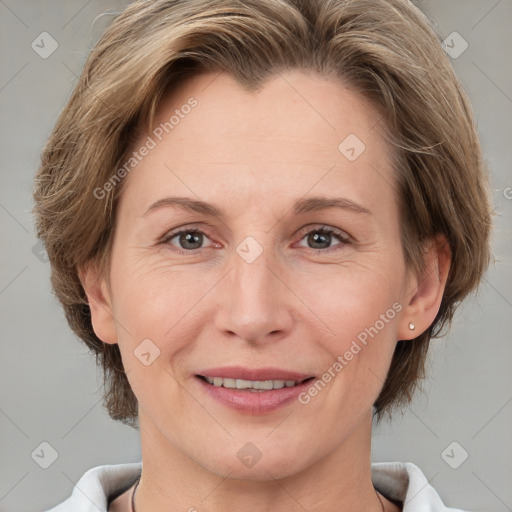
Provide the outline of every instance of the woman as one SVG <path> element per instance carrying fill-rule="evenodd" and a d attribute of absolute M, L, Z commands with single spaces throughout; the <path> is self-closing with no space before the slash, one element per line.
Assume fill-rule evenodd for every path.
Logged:
<path fill-rule="evenodd" d="M 490 213 L 487 178 L 470 104 L 425 16 L 405 0 L 182 0 L 135 1 L 114 21 L 90 55 L 80 79 L 43 152 L 35 190 L 37 228 L 52 263 L 52 284 L 64 307 L 70 326 L 96 354 L 105 371 L 105 403 L 112 418 L 140 428 L 143 463 L 94 467 L 81 478 L 71 497 L 52 511 L 88 510 L 119 511 L 386 511 L 449 510 L 418 467 L 411 463 L 370 463 L 371 422 L 408 403 L 423 373 L 429 341 L 448 325 L 459 302 L 476 288 L 489 261 Z"/>

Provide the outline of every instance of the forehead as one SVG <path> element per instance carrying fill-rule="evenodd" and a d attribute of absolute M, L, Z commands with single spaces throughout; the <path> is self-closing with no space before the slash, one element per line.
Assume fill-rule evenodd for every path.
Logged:
<path fill-rule="evenodd" d="M 157 109 L 153 131 L 142 138 L 139 145 L 144 145 L 151 138 L 153 147 L 129 175 L 123 195 L 140 210 L 148 206 L 148 201 L 159 199 L 166 192 L 199 197 L 206 201 L 211 197 L 225 201 L 271 201 L 278 190 L 282 201 L 289 196 L 291 200 L 309 193 L 337 192 L 359 201 L 393 201 L 394 187 L 390 161 L 390 148 L 381 135 L 383 123 L 376 110 L 362 97 L 339 81 L 300 71 L 288 71 L 269 79 L 256 91 L 247 91 L 227 73 L 207 73 L 194 76 L 164 98 Z"/>

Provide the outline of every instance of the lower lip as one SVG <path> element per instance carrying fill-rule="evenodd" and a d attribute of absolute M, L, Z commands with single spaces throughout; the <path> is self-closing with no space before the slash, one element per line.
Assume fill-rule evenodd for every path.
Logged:
<path fill-rule="evenodd" d="M 273 411 L 289 403 L 298 397 L 298 395 L 310 386 L 312 379 L 295 386 L 265 391 L 258 391 L 254 392 L 242 390 L 226 388 L 210 384 L 199 377 L 195 377 L 204 390 L 212 397 L 218 401 L 240 412 L 252 414 L 261 414 Z"/>

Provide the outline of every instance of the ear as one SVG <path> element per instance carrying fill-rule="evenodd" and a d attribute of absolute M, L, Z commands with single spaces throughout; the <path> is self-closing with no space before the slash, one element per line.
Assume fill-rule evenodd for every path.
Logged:
<path fill-rule="evenodd" d="M 116 324 L 113 312 L 111 297 L 105 278 L 100 273 L 95 263 L 89 262 L 79 272 L 81 282 L 86 294 L 90 308 L 92 325 L 95 333 L 99 339 L 106 343 L 113 344 L 117 344 L 117 339 Z"/>
<path fill-rule="evenodd" d="M 449 244 L 445 236 L 439 235 L 426 241 L 424 254 L 425 262 L 425 268 L 420 277 L 411 271 L 409 277 L 405 297 L 407 302 L 403 309 L 397 334 L 399 340 L 414 339 L 427 330 L 434 321 L 440 307 L 446 284 L 451 263 L 452 255 Z M 410 329 L 410 324 L 414 324 L 414 329 Z"/>

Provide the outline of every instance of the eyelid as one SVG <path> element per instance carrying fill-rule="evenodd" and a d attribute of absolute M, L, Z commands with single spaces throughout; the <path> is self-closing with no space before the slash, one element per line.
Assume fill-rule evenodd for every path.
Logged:
<path fill-rule="evenodd" d="M 354 241 L 353 237 L 347 232 L 341 229 L 325 224 L 311 224 L 304 227 L 300 229 L 297 233 L 297 235 L 304 235 L 314 231 L 325 231 L 334 234 L 338 236 L 342 239 L 346 241 Z"/>
<path fill-rule="evenodd" d="M 211 238 L 208 233 L 208 229 L 205 229 L 204 224 L 185 224 L 185 225 L 174 228 L 168 231 L 159 239 L 158 243 L 167 243 L 175 237 L 183 232 L 197 232 L 203 234 L 211 240 Z M 192 251 L 186 251 L 189 252 L 194 252 Z"/>

